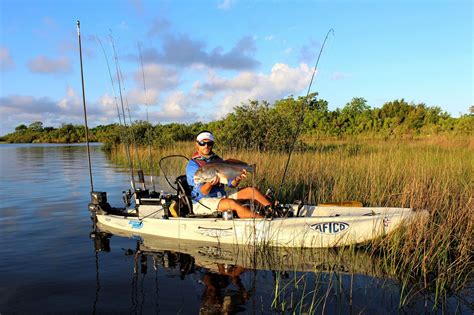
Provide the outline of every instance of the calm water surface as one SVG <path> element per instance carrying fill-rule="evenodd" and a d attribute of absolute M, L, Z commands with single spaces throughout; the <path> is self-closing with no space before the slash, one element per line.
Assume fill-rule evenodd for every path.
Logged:
<path fill-rule="evenodd" d="M 358 257 L 356 262 L 339 257 L 337 252 L 327 251 L 300 264 L 290 264 L 290 256 L 269 255 L 253 265 L 247 260 L 240 260 L 232 253 L 217 248 L 195 246 L 173 249 L 156 239 L 142 240 L 115 235 L 97 234 L 103 238 L 90 239 L 93 228 L 87 207 L 90 188 L 86 150 L 84 145 L 20 145 L 0 144 L 1 178 L 0 186 L 3 198 L 0 208 L 0 277 L 0 314 L 83 313 L 160 313 L 164 314 L 233 313 L 272 313 L 305 312 L 346 314 L 420 313 L 431 312 L 432 302 L 430 297 L 414 297 L 404 309 L 398 309 L 400 288 L 396 280 L 381 278 L 369 257 Z M 128 173 L 110 163 L 98 146 L 91 146 L 95 190 L 108 191 L 108 198 L 112 205 L 121 207 L 121 192 L 128 188 Z M 473 313 L 469 305 L 453 297 L 437 312 L 460 313 Z"/>

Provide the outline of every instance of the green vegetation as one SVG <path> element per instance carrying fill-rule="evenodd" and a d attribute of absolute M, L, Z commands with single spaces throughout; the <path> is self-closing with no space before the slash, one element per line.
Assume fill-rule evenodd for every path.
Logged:
<path fill-rule="evenodd" d="M 272 105 L 265 101 L 250 101 L 237 107 L 223 119 L 207 123 L 153 125 L 139 120 L 131 126 L 129 131 L 124 131 L 124 127 L 114 124 L 92 128 L 90 134 L 90 140 L 106 143 L 105 149 L 121 143 L 135 143 L 141 146 L 148 143 L 148 130 L 150 131 L 152 145 L 157 146 L 169 145 L 181 141 L 191 141 L 198 130 L 207 129 L 213 131 L 222 145 L 231 148 L 249 148 L 261 151 L 274 150 L 286 150 L 292 141 L 295 133 L 300 128 L 299 147 L 307 147 L 322 139 L 339 139 L 354 138 L 377 139 L 401 139 L 422 137 L 442 134 L 469 135 L 474 133 L 474 107 L 470 107 L 470 113 L 457 118 L 452 117 L 438 107 L 430 107 L 424 104 L 410 104 L 402 99 L 386 103 L 380 108 L 371 109 L 364 98 L 354 98 L 341 109 L 329 110 L 327 101 L 317 98 L 317 93 L 311 93 L 306 103 L 304 97 L 295 98 L 291 97 L 277 101 Z M 60 128 L 46 127 L 40 122 L 34 122 L 27 126 L 22 124 L 16 127 L 14 132 L 0 137 L 0 141 L 15 143 L 47 142 L 68 143 L 85 142 L 84 127 L 79 125 L 63 124 Z M 303 122 L 301 113 L 303 106 L 305 109 Z"/>
<path fill-rule="evenodd" d="M 407 306 L 419 293 L 433 296 L 435 305 L 443 305 L 451 294 L 458 294 L 472 281 L 474 266 L 472 234 L 474 235 L 473 193 L 474 163 L 474 108 L 470 108 L 470 113 L 454 119 L 436 107 L 428 107 L 423 104 L 409 104 L 402 100 L 385 103 L 381 108 L 371 109 L 363 98 L 355 98 L 342 109 L 329 111 L 325 100 L 316 100 L 314 93 L 305 111 L 303 123 L 298 128 L 303 99 L 288 98 L 272 104 L 254 101 L 239 106 L 222 120 L 200 125 L 172 125 L 174 134 L 168 135 L 162 125 L 153 128 L 153 149 L 154 171 L 158 170 L 157 159 L 172 154 L 191 156 L 193 148 L 192 139 L 197 130 L 208 129 L 214 132 L 217 138 L 216 151 L 225 158 L 234 158 L 257 165 L 257 173 L 243 184 L 256 186 L 264 191 L 269 187 L 278 189 L 291 142 L 297 129 L 301 127 L 299 141 L 280 191 L 279 200 L 285 203 L 303 199 L 309 203 L 359 200 L 366 206 L 411 207 L 415 209 L 427 209 L 430 214 L 429 219 L 398 231 L 384 238 L 350 249 L 356 252 L 364 252 L 377 259 L 377 267 L 384 274 L 397 279 L 401 286 L 400 307 Z M 119 164 L 127 165 L 124 146 L 116 142 L 111 151 L 111 158 Z M 131 155 L 141 157 L 145 170 L 149 170 L 148 148 L 140 147 Z M 275 306 L 285 304 L 275 288 Z M 172 175 L 183 174 L 182 168 Z"/>
<path fill-rule="evenodd" d="M 474 216 L 473 182 L 474 174 L 474 137 L 445 135 L 421 139 L 369 140 L 354 139 L 321 141 L 310 150 L 295 152 L 286 177 L 282 186 L 280 200 L 284 202 L 305 199 L 308 203 L 331 202 L 358 200 L 367 206 L 411 207 L 415 209 L 427 209 L 430 214 L 429 219 L 398 231 L 386 237 L 352 249 L 357 252 L 361 251 L 377 259 L 377 268 L 380 272 L 398 280 L 401 285 L 401 306 L 408 305 L 419 294 L 432 295 L 436 303 L 442 305 L 451 294 L 457 294 L 472 281 L 474 266 L 473 250 Z M 257 173 L 241 184 L 257 186 L 264 191 L 269 187 L 278 188 L 287 157 L 287 153 L 236 149 L 218 145 L 215 151 L 224 158 L 234 158 L 257 165 Z M 154 171 L 158 170 L 158 159 L 173 154 L 192 155 L 193 142 L 183 142 L 169 147 L 153 149 Z M 111 158 L 116 162 L 126 166 L 125 149 L 121 146 L 111 152 Z M 143 166 L 148 166 L 148 148 L 144 147 L 132 152 L 132 156 L 138 155 L 144 161 Z M 175 171 L 173 176 L 183 172 L 182 168 Z"/>
<path fill-rule="evenodd" d="M 193 148 L 192 140 L 199 130 L 206 129 L 213 131 L 217 138 L 216 151 L 225 158 L 233 158 L 257 165 L 257 173 L 243 184 L 256 186 L 263 190 L 269 187 L 278 188 L 293 136 L 300 127 L 299 149 L 293 154 L 289 170 L 281 188 L 280 201 L 285 202 L 304 199 L 310 203 L 358 200 L 367 206 L 402 206 L 429 210 L 430 220 L 398 231 L 384 238 L 354 249 L 378 258 L 378 267 L 386 274 L 398 279 L 402 286 L 401 305 L 409 304 L 411 296 L 421 293 L 433 294 L 437 302 L 443 302 L 450 294 L 459 292 L 472 280 L 474 265 L 472 237 L 474 233 L 473 195 L 474 161 L 474 107 L 470 107 L 470 113 L 455 119 L 437 107 L 430 107 L 423 104 L 409 104 L 402 99 L 386 103 L 380 108 L 371 109 L 364 98 L 355 98 L 343 108 L 330 111 L 326 101 L 316 99 L 316 94 L 312 94 L 306 107 L 304 121 L 300 122 L 303 98 L 286 98 L 271 105 L 267 102 L 251 101 L 236 107 L 234 111 L 222 119 L 208 123 L 153 125 L 143 122 L 136 122 L 127 130 L 116 124 L 91 128 L 91 140 L 103 142 L 112 159 L 119 164 L 127 165 L 124 144 L 136 143 L 132 151 L 135 165 L 141 165 L 149 172 L 148 140 L 147 133 L 151 132 L 153 167 L 157 171 L 159 158 L 173 154 L 191 155 Z M 83 126 L 64 125 L 58 129 L 43 126 L 39 121 L 27 126 L 19 125 L 14 132 L 0 139 L 9 142 L 84 142 Z M 173 175 L 182 173 L 182 169 Z"/>
<path fill-rule="evenodd" d="M 60 128 L 44 127 L 42 122 L 36 121 L 27 126 L 23 124 L 20 125 L 15 128 L 15 132 L 8 134 L 0 138 L 0 141 L 11 143 L 72 143 L 85 142 L 85 131 L 84 126 L 68 124 L 63 124 Z M 96 142 L 96 138 L 92 135 L 91 140 Z"/>
<path fill-rule="evenodd" d="M 376 257 L 383 272 L 398 279 L 402 285 L 401 306 L 409 304 L 412 296 L 421 293 L 434 294 L 436 302 L 442 302 L 451 294 L 460 292 L 472 279 L 474 267 L 472 234 L 474 230 L 473 200 L 474 156 L 474 106 L 467 114 L 455 119 L 438 107 L 430 107 L 423 104 L 409 104 L 402 99 L 386 103 L 380 108 L 371 108 L 363 98 L 355 98 L 341 109 L 330 111 L 325 100 L 317 99 L 315 93 L 310 96 L 306 105 L 302 106 L 306 99 L 289 97 L 278 101 L 272 105 L 265 101 L 250 101 L 237 107 L 223 119 L 208 123 L 153 125 L 139 120 L 127 129 L 116 124 L 91 128 L 90 141 L 101 141 L 115 162 L 128 167 L 124 146 L 133 143 L 131 156 L 149 172 L 148 132 L 151 134 L 153 169 L 158 170 L 158 158 L 173 154 L 191 155 L 193 148 L 192 140 L 199 130 L 207 129 L 213 131 L 217 138 L 216 151 L 225 158 L 235 158 L 257 165 L 257 173 L 244 183 L 264 190 L 269 187 L 279 189 L 283 170 L 294 135 L 299 131 L 299 140 L 279 196 L 282 202 L 304 199 L 308 203 L 360 200 L 365 206 L 402 206 L 429 210 L 430 220 L 401 229 L 386 237 L 354 249 Z M 18 125 L 13 133 L 3 136 L 0 141 L 13 142 L 84 142 L 84 127 L 65 124 L 59 128 L 45 127 L 40 121 L 28 125 Z M 305 107 L 303 122 L 301 111 Z"/>

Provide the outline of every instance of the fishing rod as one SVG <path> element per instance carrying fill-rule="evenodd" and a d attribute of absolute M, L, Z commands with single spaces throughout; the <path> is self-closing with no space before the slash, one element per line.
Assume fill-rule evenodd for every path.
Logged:
<path fill-rule="evenodd" d="M 147 128 L 147 135 L 149 154 L 149 158 L 151 177 L 151 182 L 153 189 L 153 191 L 156 191 L 154 177 L 154 170 L 152 154 L 151 147 L 151 135 L 149 119 L 149 113 L 148 109 L 149 105 L 148 103 L 146 86 L 145 79 L 145 75 L 144 71 L 143 60 L 140 46 L 138 42 L 137 41 L 137 46 L 139 54 L 141 64 L 142 72 L 143 84 L 145 99 L 146 114 Z"/>
<path fill-rule="evenodd" d="M 92 170 L 91 163 L 90 150 L 88 134 L 87 113 L 86 107 L 85 92 L 84 78 L 83 73 L 82 50 L 81 42 L 80 29 L 80 22 L 81 21 L 77 20 L 77 30 L 79 47 L 80 65 L 81 73 L 82 93 L 83 103 L 83 107 L 85 126 L 85 134 L 87 150 L 88 159 L 88 163 L 90 179 L 91 193 L 94 191 L 93 182 Z"/>
<path fill-rule="evenodd" d="M 122 126 L 122 118 L 120 112 L 120 110 L 118 104 L 117 96 L 115 88 L 115 86 L 109 62 L 107 55 L 107 54 L 103 45 L 102 42 L 98 36 L 96 36 L 96 38 L 100 45 L 104 55 L 106 62 L 108 70 L 109 76 L 111 83 L 112 88 L 114 96 L 114 100 L 116 107 L 118 117 L 119 121 L 119 126 Z"/>
<path fill-rule="evenodd" d="M 115 105 L 116 105 L 117 113 L 119 120 L 119 126 L 122 127 L 122 118 L 124 123 L 124 128 L 120 128 L 120 137 L 125 140 L 126 138 L 125 130 L 122 129 L 126 128 L 126 117 L 121 117 L 120 110 L 118 104 L 116 91 L 115 90 L 115 86 L 110 67 L 107 55 L 100 39 L 100 38 L 96 37 L 101 47 L 105 57 L 109 74 L 110 79 L 114 95 Z M 127 150 L 127 157 L 129 162 L 131 161 L 129 152 Z M 131 164 L 131 170 L 133 170 L 133 164 Z M 140 176 L 140 169 L 139 172 L 139 178 Z M 140 182 L 144 183 L 144 180 Z M 146 189 L 145 185 L 143 188 Z"/>
<path fill-rule="evenodd" d="M 123 101 L 122 89 L 121 84 L 121 79 L 119 70 L 118 65 L 118 60 L 114 43 L 112 36 L 109 37 L 113 49 L 116 69 L 116 73 L 119 87 L 119 93 L 122 111 L 123 122 L 126 130 L 128 130 L 128 128 L 125 117 L 125 111 Z M 134 191 L 135 193 L 136 189 L 134 174 L 133 161 L 131 157 L 128 137 L 124 137 L 125 143 L 125 149 L 128 162 L 130 170 L 131 183 L 133 191 Z"/>
<path fill-rule="evenodd" d="M 100 38 L 96 37 L 101 47 L 105 57 L 109 74 L 114 95 L 115 105 L 116 105 L 117 113 L 119 119 L 120 133 L 120 138 L 122 139 L 126 139 L 126 130 L 123 130 L 127 127 L 122 128 L 122 119 L 119 108 L 117 99 L 117 95 L 115 90 L 115 86 L 110 67 L 108 60 L 107 53 L 106 53 L 101 41 Z M 124 201 L 128 206 L 128 201 L 129 195 L 127 194 L 125 195 L 124 196 Z M 142 180 L 143 185 L 143 189 L 146 189 L 144 182 L 144 180 Z M 129 152 L 127 150 L 127 158 L 131 157 L 130 156 Z M 126 122 L 125 117 L 123 117 L 124 125 Z M 133 170 L 133 163 L 131 166 L 131 170 Z M 139 172 L 139 178 L 140 176 L 140 169 Z M 142 177 L 143 179 L 143 174 Z"/>
<path fill-rule="evenodd" d="M 125 101 L 126 107 L 129 117 L 130 128 L 129 129 L 132 139 L 133 146 L 135 150 L 136 159 L 138 163 L 138 168 L 137 172 L 139 180 L 139 183 L 141 183 L 144 190 L 146 189 L 146 187 L 143 170 L 142 169 L 141 160 L 139 156 L 138 151 L 136 140 L 135 133 L 132 127 L 133 123 L 132 121 L 130 109 L 127 97 L 125 97 Z M 113 45 L 116 63 L 117 75 L 119 81 L 121 101 L 123 110 L 123 105 L 122 86 L 120 85 L 120 81 L 124 82 L 123 81 L 123 77 L 121 69 L 118 60 L 115 49 L 115 45 Z M 125 122 L 125 112 L 123 112 L 123 117 Z M 132 171 L 133 169 L 133 158 L 132 160 Z M 112 36 L 111 36 L 111 40 L 113 44 Z M 126 87 L 123 87 L 124 92 Z M 135 186 L 134 184 L 133 182 L 133 186 Z"/>
<path fill-rule="evenodd" d="M 126 96 L 125 98 L 125 102 L 129 120 L 130 126 L 130 132 L 132 139 L 133 146 L 138 166 L 137 174 L 139 179 L 138 181 L 142 184 L 142 187 L 145 191 L 146 187 L 145 181 L 144 177 L 144 174 L 140 157 L 139 158 L 137 143 L 136 139 L 136 135 L 132 126 L 133 126 L 128 98 Z M 122 78 L 121 70 L 119 70 Z M 125 87 L 124 90 L 125 92 Z"/>
<path fill-rule="evenodd" d="M 285 166 L 283 176 L 276 194 L 277 200 L 279 199 L 281 190 L 288 168 L 295 145 L 301 129 L 301 125 L 303 124 L 305 112 L 305 109 L 307 106 L 309 95 L 318 66 L 325 44 L 328 38 L 331 33 L 332 33 L 334 37 L 334 29 L 332 28 L 328 30 L 328 31 L 319 52 L 317 59 L 311 78 L 307 91 L 306 96 L 302 103 L 301 112 L 297 125 L 293 140 L 288 153 L 288 157 Z"/>

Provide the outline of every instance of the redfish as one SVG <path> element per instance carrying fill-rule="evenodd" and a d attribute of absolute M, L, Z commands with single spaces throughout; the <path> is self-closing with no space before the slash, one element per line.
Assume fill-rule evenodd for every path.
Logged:
<path fill-rule="evenodd" d="M 245 163 L 237 160 L 230 159 L 223 161 L 214 161 L 206 164 L 200 167 L 196 172 L 193 179 L 195 184 L 199 184 L 209 182 L 217 175 L 220 179 L 220 183 L 227 184 L 229 181 L 242 174 L 243 170 L 245 170 L 248 172 L 254 172 L 256 166 Z"/>

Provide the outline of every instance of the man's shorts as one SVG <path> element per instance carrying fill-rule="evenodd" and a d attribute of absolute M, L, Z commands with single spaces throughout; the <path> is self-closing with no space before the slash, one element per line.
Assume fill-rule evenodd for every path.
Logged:
<path fill-rule="evenodd" d="M 226 198 L 233 199 L 237 199 L 237 192 L 225 197 L 206 198 L 202 198 L 198 201 L 193 202 L 193 213 L 199 215 L 211 214 L 216 211 L 218 211 L 218 206 L 221 199 Z"/>

